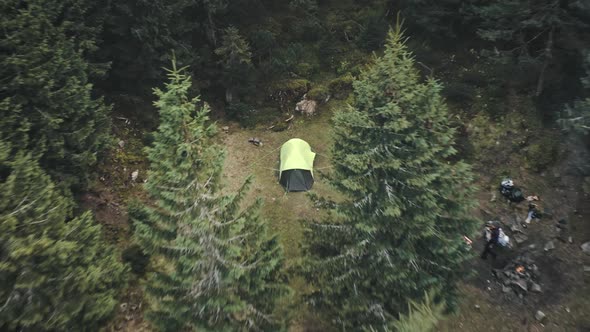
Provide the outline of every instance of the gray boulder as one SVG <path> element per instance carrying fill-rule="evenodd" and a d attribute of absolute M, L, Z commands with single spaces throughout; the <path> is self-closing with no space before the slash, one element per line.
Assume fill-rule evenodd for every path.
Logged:
<path fill-rule="evenodd" d="M 309 100 L 305 95 L 303 99 L 304 100 L 302 100 L 296 104 L 295 112 L 296 111 L 300 112 L 303 114 L 310 116 L 315 114 L 317 109 L 317 102 L 313 100 Z"/>
<path fill-rule="evenodd" d="M 546 316 L 542 311 L 538 310 L 535 314 L 535 319 L 540 322 L 543 321 L 543 320 Z"/>

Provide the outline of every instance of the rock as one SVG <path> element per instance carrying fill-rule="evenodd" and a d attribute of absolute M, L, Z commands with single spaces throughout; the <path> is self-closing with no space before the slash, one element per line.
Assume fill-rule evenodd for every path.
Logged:
<path fill-rule="evenodd" d="M 136 170 L 132 172 L 131 175 L 131 179 L 132 181 L 136 181 L 139 174 L 139 172 L 140 171 Z"/>
<path fill-rule="evenodd" d="M 119 139 L 118 144 L 120 148 L 124 148 L 125 144 L 125 141 L 124 140 L 120 140 Z"/>
<path fill-rule="evenodd" d="M 583 252 L 590 255 L 590 240 L 589 242 L 585 242 L 585 243 L 581 245 L 581 248 Z"/>
<path fill-rule="evenodd" d="M 532 250 L 536 248 L 536 245 L 535 244 L 531 244 L 527 247 Z"/>
<path fill-rule="evenodd" d="M 541 286 L 536 283 L 533 282 L 530 289 L 533 293 L 534 292 L 540 293 L 542 291 Z"/>
<path fill-rule="evenodd" d="M 516 234 L 513 236 L 517 244 L 521 244 L 528 240 L 528 237 L 526 235 L 520 234 Z"/>
<path fill-rule="evenodd" d="M 572 312 L 571 311 L 569 307 L 565 307 L 565 311 L 568 313 Z"/>
<path fill-rule="evenodd" d="M 517 287 L 517 291 L 519 289 L 525 291 L 523 292 L 527 292 L 527 284 L 525 280 L 519 279 L 515 281 L 510 282 L 512 283 L 511 284 Z"/>
<path fill-rule="evenodd" d="M 317 103 L 316 101 L 307 99 L 306 95 L 304 95 L 303 100 L 302 100 L 296 104 L 295 112 L 296 111 L 297 111 L 308 116 L 314 115 L 316 113 Z"/>
<path fill-rule="evenodd" d="M 571 236 L 568 237 L 568 241 L 571 245 L 573 242 L 573 237 Z"/>
<path fill-rule="evenodd" d="M 555 245 L 554 245 L 553 241 L 550 241 L 546 243 L 544 247 L 544 250 L 547 251 L 555 249 Z"/>
<path fill-rule="evenodd" d="M 478 310 L 480 310 L 480 305 L 476 304 L 475 306 L 474 304 L 474 308 Z"/>
<path fill-rule="evenodd" d="M 541 311 L 539 309 L 535 314 L 535 319 L 540 322 L 547 316 Z"/>
<path fill-rule="evenodd" d="M 505 293 L 509 293 L 511 290 L 511 288 L 506 286 L 502 285 L 502 292 Z"/>
<path fill-rule="evenodd" d="M 586 272 L 590 272 L 590 266 L 586 266 L 586 264 L 583 268 L 583 271 Z"/>
<path fill-rule="evenodd" d="M 227 133 L 229 130 L 229 126 L 224 126 L 221 128 L 223 132 Z"/>

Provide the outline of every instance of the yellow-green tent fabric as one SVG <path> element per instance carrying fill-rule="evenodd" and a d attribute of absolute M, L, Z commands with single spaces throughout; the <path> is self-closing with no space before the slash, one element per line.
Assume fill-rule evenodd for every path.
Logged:
<path fill-rule="evenodd" d="M 312 152 L 309 144 L 303 140 L 298 138 L 293 138 L 283 144 L 280 151 L 280 156 L 279 181 L 284 186 L 287 191 L 305 191 L 310 190 L 313 184 L 313 164 L 316 154 Z"/>

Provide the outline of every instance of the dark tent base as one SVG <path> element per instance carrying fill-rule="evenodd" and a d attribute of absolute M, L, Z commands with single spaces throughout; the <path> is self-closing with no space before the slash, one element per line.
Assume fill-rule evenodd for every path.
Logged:
<path fill-rule="evenodd" d="M 280 183 L 284 186 L 287 192 L 300 191 L 307 191 L 311 189 L 313 185 L 314 181 L 311 172 L 307 170 L 295 169 L 286 170 L 281 173 Z"/>

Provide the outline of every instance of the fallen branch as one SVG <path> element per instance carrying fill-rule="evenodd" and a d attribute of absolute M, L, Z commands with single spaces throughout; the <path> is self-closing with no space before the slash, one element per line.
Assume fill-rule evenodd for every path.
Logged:
<path fill-rule="evenodd" d="M 290 121 L 294 118 L 294 114 L 293 114 L 287 119 L 283 121 L 285 122 L 289 122 Z"/>

